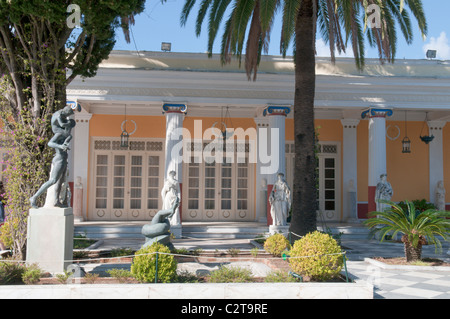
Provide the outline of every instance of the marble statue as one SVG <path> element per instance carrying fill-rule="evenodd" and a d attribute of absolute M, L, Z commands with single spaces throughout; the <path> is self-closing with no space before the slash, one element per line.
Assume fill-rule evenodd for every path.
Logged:
<path fill-rule="evenodd" d="M 67 106 L 53 114 L 51 120 L 51 127 L 54 135 L 49 142 L 48 146 L 55 149 L 55 154 L 53 158 L 51 168 L 49 180 L 43 184 L 40 188 L 30 199 L 30 203 L 33 208 L 37 208 L 37 198 L 51 187 L 54 186 L 51 191 L 47 192 L 47 196 L 46 207 L 48 201 L 50 201 L 49 206 L 54 207 L 66 207 L 66 198 L 62 202 L 60 198 L 61 189 L 66 177 L 68 157 L 69 144 L 72 138 L 71 131 L 73 127 L 75 127 L 76 122 L 68 117 L 74 114 L 72 107 L 68 104 Z"/>
<path fill-rule="evenodd" d="M 287 226 L 287 219 L 291 206 L 291 191 L 288 185 L 284 179 L 284 173 L 278 173 L 276 182 L 273 186 L 273 188 L 269 197 L 269 203 L 271 204 L 271 208 L 270 213 L 273 221 L 272 226 Z"/>
<path fill-rule="evenodd" d="M 443 181 L 439 181 L 436 188 L 435 195 L 435 205 L 438 211 L 445 211 L 446 209 L 446 202 L 445 197 L 446 191 L 444 187 L 444 183 Z"/>
<path fill-rule="evenodd" d="M 167 210 L 173 207 L 175 202 L 178 200 L 179 203 L 180 199 L 180 186 L 177 180 L 175 179 L 176 173 L 175 171 L 170 171 L 168 177 L 165 181 L 161 193 L 162 200 L 163 204 L 162 206 L 162 210 Z M 171 215 L 170 222 L 171 225 L 180 225 L 181 223 L 180 215 L 178 205 L 175 213 Z"/>
<path fill-rule="evenodd" d="M 393 195 L 393 190 L 391 185 L 387 180 L 387 175 L 383 173 L 380 177 L 380 182 L 377 184 L 376 189 L 375 197 L 376 207 L 376 211 L 381 212 L 382 212 L 387 208 L 390 206 L 384 203 L 382 203 L 378 201 L 383 200 L 390 201 Z"/>
<path fill-rule="evenodd" d="M 156 215 L 153 218 L 150 224 L 144 225 L 142 229 L 142 234 L 146 237 L 144 247 L 152 245 L 155 242 L 159 242 L 167 246 L 172 250 L 173 246 L 170 240 L 170 228 L 171 226 L 169 220 L 177 211 L 179 206 L 179 198 L 177 197 L 174 202 L 172 207 L 168 209 L 158 211 Z"/>

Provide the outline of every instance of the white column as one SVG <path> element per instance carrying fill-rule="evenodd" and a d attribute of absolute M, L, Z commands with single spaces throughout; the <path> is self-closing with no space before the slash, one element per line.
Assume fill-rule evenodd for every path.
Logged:
<path fill-rule="evenodd" d="M 267 195 L 270 196 L 270 193 L 277 179 L 277 173 L 283 173 L 286 177 L 286 166 L 285 143 L 285 121 L 286 117 L 290 112 L 290 108 L 286 106 L 269 106 L 264 109 L 263 115 L 269 119 L 269 134 L 268 143 L 272 161 L 272 167 L 277 168 L 274 172 L 267 177 Z M 268 225 L 272 225 L 272 219 L 270 215 L 270 204 L 267 204 L 268 209 L 267 220 Z M 275 143 L 273 140 L 275 136 L 279 136 Z M 288 186 L 292 188 L 292 184 Z"/>
<path fill-rule="evenodd" d="M 280 173 L 286 174 L 285 151 L 285 121 L 286 117 L 290 112 L 290 108 L 286 106 L 268 106 L 264 111 L 264 116 L 268 117 L 269 121 L 269 148 L 271 156 L 275 160 L 279 163 L 275 163 L 278 168 L 274 174 L 273 173 L 268 181 L 269 185 L 273 185 L 277 178 L 277 174 Z M 274 134 L 278 135 L 277 143 L 271 143 Z M 279 157 L 275 158 L 274 157 L 276 153 Z"/>
<path fill-rule="evenodd" d="M 429 121 L 428 125 L 430 132 L 428 133 L 434 137 L 433 141 L 429 143 L 429 172 L 430 202 L 435 203 L 435 194 L 437 185 L 439 181 L 444 181 L 443 149 L 443 129 L 447 123 L 444 121 Z"/>
<path fill-rule="evenodd" d="M 85 221 L 87 218 L 87 195 L 88 175 L 89 153 L 89 122 L 92 116 L 92 114 L 83 111 L 79 113 L 77 111 L 75 114 L 76 127 L 73 130 L 73 174 L 75 181 L 79 176 L 81 179 L 81 184 L 83 185 L 82 208 L 82 216 Z"/>
<path fill-rule="evenodd" d="M 262 163 L 257 156 L 256 167 L 256 201 L 255 205 L 256 213 L 256 221 L 263 223 L 267 223 L 267 190 L 268 176 L 261 172 Z M 269 120 L 266 118 L 259 118 L 253 118 L 256 124 L 257 132 L 257 148 L 264 147 L 266 150 L 268 147 L 268 139 L 263 140 L 261 137 L 262 130 L 268 130 L 269 126 Z"/>
<path fill-rule="evenodd" d="M 356 119 L 343 119 L 341 121 L 343 128 L 343 221 L 355 222 L 358 220 L 357 209 L 357 127 L 360 121 Z"/>
<path fill-rule="evenodd" d="M 372 108 L 362 113 L 362 119 L 369 118 L 369 135 L 368 168 L 369 172 L 368 179 L 368 211 L 371 212 L 376 210 L 375 195 L 376 187 L 382 174 L 387 174 L 386 153 L 386 117 L 392 116 L 393 111 L 389 109 L 382 109 Z"/>
<path fill-rule="evenodd" d="M 176 175 L 175 177 L 178 181 L 180 188 L 180 192 L 182 191 L 182 162 L 183 158 L 182 147 L 183 136 L 182 135 L 183 121 L 188 107 L 184 104 L 163 104 L 163 113 L 166 117 L 166 130 L 165 153 L 165 160 L 164 179 L 167 179 L 171 171 L 175 171 Z M 172 219 L 171 224 L 171 233 L 177 238 L 182 238 L 182 228 L 181 224 L 182 218 L 182 199 L 181 201 L 182 193 L 180 193 L 180 203 L 178 210 L 180 215 L 178 219 Z"/>
<path fill-rule="evenodd" d="M 166 130 L 165 153 L 165 163 L 164 178 L 166 179 L 170 171 L 176 171 L 176 177 L 181 184 L 182 180 L 182 152 L 180 147 L 183 139 L 181 130 L 183 127 L 183 121 L 187 108 L 185 104 L 164 104 L 163 111 L 166 117 Z M 180 150 L 179 153 L 176 151 Z"/>

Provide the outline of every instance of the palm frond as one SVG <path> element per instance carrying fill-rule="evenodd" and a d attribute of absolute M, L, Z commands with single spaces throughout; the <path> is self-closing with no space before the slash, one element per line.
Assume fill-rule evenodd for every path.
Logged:
<path fill-rule="evenodd" d="M 195 4 L 196 0 L 186 0 L 186 1 L 182 9 L 182 10 L 180 18 L 180 22 L 181 26 L 185 26 L 186 23 L 190 13 Z"/>
<path fill-rule="evenodd" d="M 280 53 L 286 58 L 288 48 L 294 34 L 295 30 L 295 23 L 298 11 L 301 1 L 297 0 L 284 0 L 281 35 L 280 46 Z"/>

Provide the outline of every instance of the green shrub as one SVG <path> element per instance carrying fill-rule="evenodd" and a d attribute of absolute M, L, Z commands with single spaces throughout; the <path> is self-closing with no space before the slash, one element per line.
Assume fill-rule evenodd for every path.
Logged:
<path fill-rule="evenodd" d="M 421 199 L 423 200 L 413 200 L 412 202 L 414 205 L 416 212 L 416 214 L 426 211 L 430 209 L 437 209 L 435 205 L 433 203 L 429 203 L 426 199 Z M 397 204 L 405 211 L 409 210 L 408 209 L 408 201 L 402 201 Z"/>
<path fill-rule="evenodd" d="M 22 275 L 22 277 L 21 277 L 23 282 L 28 285 L 32 285 L 38 283 L 43 273 L 41 269 L 36 265 L 33 264 L 26 268 L 26 269 Z"/>
<path fill-rule="evenodd" d="M 86 273 L 84 277 L 84 278 L 86 282 L 86 283 L 90 284 L 94 284 L 95 282 L 100 276 L 98 273 Z"/>
<path fill-rule="evenodd" d="M 116 249 L 112 249 L 110 253 L 110 256 L 114 258 L 115 257 L 119 257 L 132 256 L 135 252 L 136 251 L 131 248 L 114 248 Z"/>
<path fill-rule="evenodd" d="M 112 277 L 116 279 L 121 283 L 125 283 L 128 279 L 128 278 L 133 277 L 132 273 L 129 271 L 125 269 L 115 268 L 105 271 Z"/>
<path fill-rule="evenodd" d="M 67 284 L 70 277 L 72 276 L 73 272 L 66 270 L 65 269 L 63 273 L 59 273 L 55 275 L 59 283 L 63 284 Z"/>
<path fill-rule="evenodd" d="M 227 283 L 231 282 L 236 283 L 241 283 L 248 282 L 252 281 L 253 276 L 250 270 L 245 268 L 228 266 L 230 267 L 222 266 L 219 269 L 211 272 L 210 282 L 215 283 Z"/>
<path fill-rule="evenodd" d="M 267 238 L 264 244 L 264 249 L 269 253 L 275 256 L 280 257 L 283 251 L 288 250 L 289 250 L 290 245 L 288 240 L 284 235 L 280 234 L 275 234 Z"/>
<path fill-rule="evenodd" d="M 136 279 L 141 282 L 154 282 L 156 271 L 156 252 L 160 252 L 165 254 L 158 254 L 158 282 L 162 282 L 165 283 L 173 281 L 176 277 L 177 263 L 172 255 L 166 255 L 170 252 L 169 248 L 157 242 L 156 242 L 149 246 L 145 247 L 136 252 L 131 267 L 131 272 Z"/>
<path fill-rule="evenodd" d="M 176 283 L 199 283 L 199 278 L 195 275 L 186 270 L 185 270 L 177 273 Z"/>
<path fill-rule="evenodd" d="M 343 257 L 341 253 L 341 249 L 335 240 L 329 235 L 316 231 L 311 233 L 310 233 L 295 242 L 290 252 L 289 262 L 292 269 L 295 273 L 314 281 L 326 281 L 337 277 L 342 269 L 343 263 Z"/>
<path fill-rule="evenodd" d="M 272 272 L 268 273 L 265 279 L 265 282 L 273 283 L 276 282 L 298 282 L 299 280 L 290 275 L 288 272 L 284 271 L 270 271 Z"/>
<path fill-rule="evenodd" d="M 22 264 L 15 262 L 0 262 L 0 285 L 10 285 L 21 284 L 23 283 L 22 276 L 25 272 L 26 271 L 26 267 Z"/>

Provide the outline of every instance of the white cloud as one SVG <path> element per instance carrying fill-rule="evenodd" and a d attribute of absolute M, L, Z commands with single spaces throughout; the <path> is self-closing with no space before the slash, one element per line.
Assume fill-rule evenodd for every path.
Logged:
<path fill-rule="evenodd" d="M 450 45 L 449 40 L 447 37 L 446 32 L 443 31 L 438 38 L 432 37 L 430 39 L 429 43 L 425 44 L 423 48 L 423 49 L 425 53 L 429 50 L 437 50 L 437 58 L 443 60 L 450 60 Z"/>
<path fill-rule="evenodd" d="M 331 57 L 330 48 L 329 44 L 325 43 L 325 41 L 321 38 L 316 40 L 316 46 L 317 56 L 320 57 Z M 346 57 L 353 58 L 354 56 L 351 47 L 347 47 L 346 49 L 346 53 L 342 52 L 343 53 L 339 54 L 336 49 L 335 55 L 336 53 L 336 57 Z"/>

